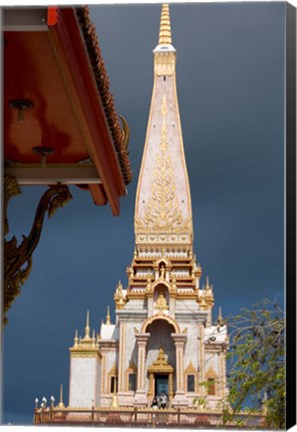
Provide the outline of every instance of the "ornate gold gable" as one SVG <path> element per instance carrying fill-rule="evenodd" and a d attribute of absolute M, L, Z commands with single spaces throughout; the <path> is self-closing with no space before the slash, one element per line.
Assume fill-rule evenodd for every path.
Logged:
<path fill-rule="evenodd" d="M 150 373 L 172 373 L 174 372 L 174 368 L 169 364 L 167 359 L 166 358 L 164 351 L 162 347 L 160 347 L 160 348 L 157 359 L 155 361 L 149 368 L 148 371 Z"/>
<path fill-rule="evenodd" d="M 196 374 L 197 372 L 197 368 L 194 367 L 191 361 L 190 362 L 185 370 L 185 374 Z"/>
<path fill-rule="evenodd" d="M 218 378 L 218 374 L 215 371 L 211 365 L 205 374 L 205 377 L 208 378 Z"/>

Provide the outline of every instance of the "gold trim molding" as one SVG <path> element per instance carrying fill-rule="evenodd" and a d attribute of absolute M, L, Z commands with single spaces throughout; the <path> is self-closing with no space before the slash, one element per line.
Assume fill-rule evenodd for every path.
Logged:
<path fill-rule="evenodd" d="M 147 319 L 143 324 L 140 332 L 143 333 L 145 333 L 148 326 L 154 322 L 156 320 L 164 320 L 166 321 L 174 327 L 176 335 L 177 334 L 181 334 L 180 328 L 176 320 L 167 315 L 165 315 L 161 312 L 159 313 L 154 315 Z"/>

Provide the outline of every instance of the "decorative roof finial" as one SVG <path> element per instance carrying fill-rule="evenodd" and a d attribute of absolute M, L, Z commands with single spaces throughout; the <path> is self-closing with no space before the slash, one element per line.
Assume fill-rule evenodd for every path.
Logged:
<path fill-rule="evenodd" d="M 220 326 L 223 326 L 223 320 L 222 313 L 222 309 L 223 308 L 219 307 L 219 312 L 218 319 L 217 321 Z"/>
<path fill-rule="evenodd" d="M 107 306 L 107 312 L 106 321 L 106 325 L 110 325 L 111 324 L 110 317 L 110 313 L 109 306 Z"/>
<path fill-rule="evenodd" d="M 60 388 L 60 400 L 58 406 L 59 409 L 64 409 L 65 407 L 63 401 L 63 386 L 61 383 Z"/>
<path fill-rule="evenodd" d="M 118 291 L 120 291 L 121 292 L 123 288 L 123 285 L 120 279 L 119 278 L 118 285 L 117 284 Z"/>
<path fill-rule="evenodd" d="M 76 330 L 75 333 L 74 342 L 74 346 L 77 347 L 78 345 L 78 330 Z"/>
<path fill-rule="evenodd" d="M 169 9 L 169 5 L 167 4 L 163 4 L 162 7 L 159 36 L 159 45 L 170 44 L 172 43 L 171 34 L 170 18 Z"/>
<path fill-rule="evenodd" d="M 90 338 L 90 334 L 89 319 L 89 310 L 87 310 L 86 321 L 85 331 L 85 335 L 84 337 L 85 339 L 89 339 Z"/>
<path fill-rule="evenodd" d="M 210 289 L 209 280 L 209 276 L 207 276 L 206 279 L 206 290 L 209 290 Z"/>

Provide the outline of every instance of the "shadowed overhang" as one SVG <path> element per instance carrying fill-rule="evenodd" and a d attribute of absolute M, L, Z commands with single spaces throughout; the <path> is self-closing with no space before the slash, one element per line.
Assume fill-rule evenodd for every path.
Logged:
<path fill-rule="evenodd" d="M 91 21 L 87 7 L 65 7 L 23 8 L 16 7 L 3 9 L 4 45 L 4 145 L 5 173 L 15 177 L 20 185 L 46 184 L 51 185 L 58 183 L 73 184 L 90 191 L 95 205 L 105 205 L 108 201 L 115 216 L 120 213 L 120 197 L 126 195 L 126 185 L 130 183 L 132 176 L 128 154 L 127 144 L 129 132 L 126 122 L 121 126 L 109 88 L 109 82 L 94 26 Z"/>

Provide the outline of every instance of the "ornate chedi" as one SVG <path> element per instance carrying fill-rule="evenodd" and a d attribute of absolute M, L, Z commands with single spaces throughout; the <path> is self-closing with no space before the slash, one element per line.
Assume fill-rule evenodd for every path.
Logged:
<path fill-rule="evenodd" d="M 142 163 L 139 176 L 135 207 L 135 249 L 131 265 L 127 269 L 128 285 L 124 288 L 122 281 L 118 282 L 114 295 L 116 322 L 112 325 L 108 309 L 106 322 L 101 324 L 100 332 L 97 337 L 90 337 L 89 320 L 88 316 L 84 338 L 79 340 L 77 334 L 71 352 L 69 409 L 87 408 L 110 409 L 144 409 L 150 407 L 152 399 L 162 393 L 167 394 L 167 407 L 173 410 L 180 409 L 186 410 L 195 407 L 195 401 L 203 399 L 203 408 L 209 412 L 218 413 L 218 404 L 227 393 L 225 357 L 228 342 L 227 331 L 220 312 L 218 322 L 212 325 L 212 309 L 214 305 L 213 289 L 207 276 L 205 286 L 201 285 L 202 269 L 193 252 L 193 231 L 190 189 L 185 160 L 177 96 L 175 74 L 176 52 L 172 44 L 168 4 L 162 6 L 159 42 L 154 51 L 154 85 Z"/>
<path fill-rule="evenodd" d="M 176 52 L 172 44 L 169 11 L 169 5 L 162 6 L 159 42 L 154 51 L 154 85 L 143 156 L 135 203 L 135 248 L 132 263 L 127 269 L 128 285 L 125 289 L 119 280 L 115 293 L 116 324 L 111 324 L 109 313 L 105 324 L 101 324 L 100 335 L 96 344 L 96 352 L 91 338 L 83 338 L 79 346 L 76 342 L 71 350 L 70 406 L 95 406 L 108 407 L 114 404 L 114 394 L 116 393 L 118 407 L 150 407 L 151 399 L 163 390 L 167 394 L 169 407 L 191 407 L 196 397 L 207 396 L 207 405 L 214 408 L 226 392 L 225 351 L 227 340 L 226 328 L 221 320 L 218 325 L 212 326 L 212 310 L 214 303 L 213 290 L 207 277 L 205 287 L 200 285 L 202 270 L 193 253 L 193 231 L 190 189 L 184 153 L 176 88 L 175 68 Z M 97 374 L 95 395 L 90 370 L 84 372 L 83 364 L 90 363 L 93 357 L 93 373 Z M 87 355 L 85 348 L 88 341 L 90 348 Z M 81 370 L 77 367 L 80 359 Z"/>

